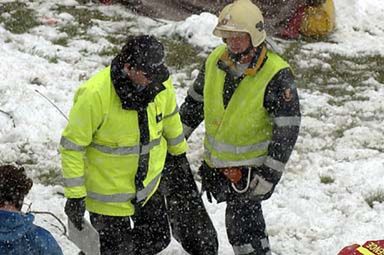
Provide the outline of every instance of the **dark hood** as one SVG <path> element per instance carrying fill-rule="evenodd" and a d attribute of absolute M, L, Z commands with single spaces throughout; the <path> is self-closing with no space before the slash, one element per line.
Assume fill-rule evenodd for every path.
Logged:
<path fill-rule="evenodd" d="M 124 63 L 119 61 L 120 57 L 118 56 L 112 60 L 111 67 L 111 78 L 116 92 L 120 99 L 122 104 L 122 108 L 128 110 L 141 110 L 146 109 L 149 103 L 152 102 L 158 93 L 165 89 L 164 85 L 160 83 L 152 83 L 147 86 L 144 90 L 138 91 L 132 82 L 129 78 L 123 71 Z"/>
<path fill-rule="evenodd" d="M 0 241 L 13 241 L 19 239 L 25 235 L 33 226 L 34 215 L 30 214 L 24 214 L 19 212 L 15 212 L 0 210 Z"/>

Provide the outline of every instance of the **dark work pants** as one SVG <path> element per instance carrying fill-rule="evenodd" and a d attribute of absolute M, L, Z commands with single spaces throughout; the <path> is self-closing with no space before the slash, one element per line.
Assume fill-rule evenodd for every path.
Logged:
<path fill-rule="evenodd" d="M 235 199 L 228 199 L 226 211 L 226 225 L 228 238 L 236 254 L 263 255 L 267 255 L 271 254 L 265 223 L 260 202 L 248 200 Z"/>
<path fill-rule="evenodd" d="M 230 181 L 226 178 L 222 172 L 212 169 L 204 162 L 199 169 L 199 172 L 202 177 L 202 182 L 203 190 L 210 194 L 219 202 L 227 202 L 226 213 L 226 223 L 227 235 L 236 255 L 238 254 L 247 255 L 270 255 L 271 253 L 264 219 L 260 200 L 252 200 L 247 192 L 242 194 L 238 193 L 233 189 Z"/>
<path fill-rule="evenodd" d="M 197 194 L 196 196 L 190 197 L 175 194 L 167 196 L 168 213 L 174 238 L 178 241 L 187 252 L 192 255 L 214 255 L 218 254 L 218 245 L 217 234 L 202 201 L 201 197 Z"/>
<path fill-rule="evenodd" d="M 152 255 L 157 253 L 166 248 L 170 241 L 170 230 L 165 208 L 164 197 L 157 193 L 155 193 L 143 208 L 132 217 L 115 217 L 90 213 L 91 223 L 99 233 L 100 238 L 101 252 L 102 255 Z M 134 224 L 134 228 L 131 230 L 131 218 Z"/>
<path fill-rule="evenodd" d="M 90 213 L 90 219 L 92 224 L 99 233 L 100 245 L 100 250 L 102 255 L 111 255 L 128 254 L 132 254 L 133 249 L 132 236 L 130 222 L 130 217 L 116 217 Z"/>
<path fill-rule="evenodd" d="M 102 254 L 122 254 L 145 255 L 152 255 L 158 253 L 168 246 L 170 239 L 170 234 L 169 221 L 172 228 L 172 233 L 175 238 L 190 255 L 218 255 L 218 243 L 217 234 L 202 201 L 191 171 L 185 171 L 178 169 L 174 180 L 179 184 L 177 189 L 170 193 L 166 194 L 167 208 L 165 205 L 165 197 L 159 189 L 150 199 L 147 204 L 131 217 L 134 224 L 134 228 L 130 229 L 129 221 L 130 217 L 116 217 L 104 216 L 91 213 L 91 221 L 100 234 L 100 238 Z M 118 224 L 112 224 L 116 218 L 121 218 L 116 221 L 124 223 Z M 134 251 L 125 252 L 130 249 Z"/>
<path fill-rule="evenodd" d="M 190 167 L 187 161 L 172 171 L 172 183 L 166 195 L 167 207 L 167 211 L 173 235 L 176 240 L 181 244 L 185 251 L 192 255 L 214 255 L 218 254 L 218 244 L 217 233 L 207 212 L 194 180 Z"/>
<path fill-rule="evenodd" d="M 167 247 L 171 240 L 170 229 L 166 211 L 164 197 L 157 191 L 150 199 L 144 207 L 136 214 L 132 218 L 134 222 L 133 238 L 135 246 L 135 255 L 152 255 L 158 253 Z"/>

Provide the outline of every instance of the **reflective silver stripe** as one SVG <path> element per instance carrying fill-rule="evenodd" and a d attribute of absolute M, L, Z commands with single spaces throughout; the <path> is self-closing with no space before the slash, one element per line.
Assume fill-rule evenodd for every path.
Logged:
<path fill-rule="evenodd" d="M 123 193 L 107 195 L 97 193 L 93 192 L 87 191 L 87 197 L 101 202 L 127 202 L 135 198 L 135 194 L 133 193 Z"/>
<path fill-rule="evenodd" d="M 64 178 L 63 180 L 65 188 L 66 187 L 73 187 L 80 186 L 84 185 L 84 178 L 82 175 L 81 177 L 71 178 Z"/>
<path fill-rule="evenodd" d="M 273 119 L 274 123 L 279 127 L 292 126 L 300 126 L 301 121 L 301 117 L 297 116 L 294 116 L 290 117 L 277 117 Z"/>
<path fill-rule="evenodd" d="M 67 137 L 62 136 L 60 141 L 60 145 L 64 148 L 68 150 L 77 151 L 85 151 L 85 147 L 83 146 L 78 145 L 72 142 L 66 138 Z"/>
<path fill-rule="evenodd" d="M 192 97 L 195 101 L 200 102 L 204 102 L 204 97 L 196 92 L 193 87 L 192 85 L 188 90 L 187 94 Z"/>
<path fill-rule="evenodd" d="M 285 163 L 282 162 L 274 159 L 272 157 L 268 156 L 265 161 L 264 164 L 268 167 L 280 172 L 283 172 L 285 168 Z"/>
<path fill-rule="evenodd" d="M 252 246 L 251 244 L 244 244 L 246 245 L 237 246 L 233 246 L 234 253 L 237 255 L 248 254 L 255 251 L 255 250 Z"/>
<path fill-rule="evenodd" d="M 143 155 L 148 154 L 150 150 L 154 147 L 159 145 L 161 141 L 161 138 L 157 138 L 159 139 L 156 139 L 152 141 L 148 144 L 143 146 L 141 146 L 141 149 L 140 154 Z"/>
<path fill-rule="evenodd" d="M 261 245 L 263 249 L 270 248 L 270 246 L 269 242 L 267 238 L 264 238 L 260 240 Z"/>
<path fill-rule="evenodd" d="M 255 151 L 268 149 L 268 144 L 269 146 L 270 141 L 266 141 L 261 143 L 243 146 L 236 146 L 229 144 L 222 143 L 215 140 L 214 137 L 207 135 L 207 139 L 208 143 L 212 146 L 213 150 L 215 150 L 219 152 L 229 152 L 237 154 L 246 153 Z"/>
<path fill-rule="evenodd" d="M 263 156 L 251 159 L 245 160 L 222 160 L 211 156 L 211 154 L 206 149 L 205 154 L 207 158 L 208 158 L 212 165 L 212 167 L 219 168 L 229 167 L 244 166 L 253 166 L 257 167 L 262 165 L 267 157 Z"/>
<path fill-rule="evenodd" d="M 140 147 L 139 145 L 134 146 L 120 147 L 112 147 L 104 145 L 93 143 L 90 146 L 104 153 L 118 155 L 139 154 L 139 152 L 142 156 L 144 154 L 148 154 L 151 149 L 156 146 L 160 144 L 161 141 L 161 137 L 157 139 L 152 141 L 148 144 Z"/>
<path fill-rule="evenodd" d="M 176 107 L 174 111 L 170 114 L 164 116 L 163 119 L 165 119 L 171 117 L 179 112 L 179 109 L 177 105 L 176 106 Z"/>
<path fill-rule="evenodd" d="M 183 125 L 183 130 L 185 137 L 189 137 L 192 133 L 194 130 L 194 129 L 184 124 Z"/>
<path fill-rule="evenodd" d="M 177 145 L 184 141 L 184 133 L 182 133 L 182 134 L 175 138 L 169 139 L 167 139 L 168 144 L 172 146 L 173 146 Z"/>
<path fill-rule="evenodd" d="M 159 175 L 152 180 L 145 188 L 137 192 L 136 198 L 137 196 L 137 201 L 139 202 L 143 200 L 152 192 L 158 181 L 161 175 L 160 173 Z"/>
<path fill-rule="evenodd" d="M 126 147 L 112 147 L 104 145 L 97 144 L 92 142 L 90 146 L 104 153 L 111 154 L 120 155 L 135 154 L 139 154 L 140 150 L 140 146 L 139 145 Z"/>

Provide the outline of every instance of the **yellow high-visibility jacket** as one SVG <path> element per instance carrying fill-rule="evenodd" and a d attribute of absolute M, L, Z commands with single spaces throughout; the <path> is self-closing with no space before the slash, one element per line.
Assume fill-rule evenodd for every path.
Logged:
<path fill-rule="evenodd" d="M 77 91 L 74 100 L 74 104 L 69 116 L 69 122 L 63 132 L 61 142 L 62 167 L 63 171 L 65 196 L 69 198 L 75 198 L 86 197 L 86 206 L 88 211 L 104 215 L 115 216 L 129 216 L 134 214 L 134 207 L 131 202 L 132 199 L 146 202 L 155 192 L 159 184 L 167 152 L 173 155 L 178 155 L 187 151 L 187 144 L 185 140 L 176 102 L 174 89 L 170 79 L 163 83 L 165 89 L 158 93 L 153 101 L 149 103 L 147 108 L 148 124 L 150 138 L 148 144 L 140 145 L 140 133 L 137 111 L 123 109 L 110 77 L 110 67 L 107 67 L 82 85 Z M 149 153 L 148 171 L 143 182 L 144 188 L 137 191 L 135 184 L 135 176 L 138 168 L 139 156 Z"/>

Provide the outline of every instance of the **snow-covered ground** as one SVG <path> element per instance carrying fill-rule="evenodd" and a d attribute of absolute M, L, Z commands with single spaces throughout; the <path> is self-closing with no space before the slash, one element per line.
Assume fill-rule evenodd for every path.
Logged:
<path fill-rule="evenodd" d="M 295 63 L 303 115 L 301 133 L 285 174 L 274 195 L 264 203 L 264 211 L 273 253 L 288 255 L 313 255 L 336 254 L 343 247 L 352 243 L 363 243 L 367 240 L 384 239 L 384 203 L 377 203 L 371 208 L 364 200 L 374 192 L 384 192 L 384 126 L 384 103 L 383 70 L 373 64 L 352 62 L 357 59 L 384 55 L 384 6 L 381 0 L 335 0 L 337 18 L 337 29 L 330 39 L 324 42 L 300 43 L 296 52 L 290 60 Z M 81 82 L 109 63 L 111 57 L 101 57 L 98 53 L 111 44 L 104 37 L 130 24 L 133 15 L 120 6 L 93 6 L 107 15 L 124 17 L 127 21 L 99 21 L 86 32 L 93 40 L 79 39 L 70 41 L 66 47 L 51 42 L 67 36 L 56 27 L 72 23 L 75 17 L 54 8 L 58 4 L 73 8 L 79 4 L 75 0 L 25 1 L 37 14 L 43 24 L 30 30 L 28 34 L 12 34 L 0 23 L 0 110 L 10 113 L 14 120 L 0 112 L 0 163 L 16 162 L 25 165 L 34 180 L 55 183 L 60 170 L 60 159 L 57 148 L 66 119 L 45 99 L 36 90 L 48 97 L 66 114 L 70 111 L 74 91 Z M 221 41 L 210 34 L 217 18 L 207 13 L 193 16 L 183 22 L 155 21 L 141 16 L 130 30 L 136 33 L 149 33 L 166 36 L 177 35 L 185 38 L 190 43 L 209 50 Z M 63 210 L 65 199 L 59 194 L 63 187 L 35 184 L 26 200 L 34 211 L 50 211 L 66 222 Z M 225 204 L 205 203 L 219 234 L 220 249 L 218 254 L 229 255 L 234 254 L 225 234 L 224 215 Z M 50 230 L 58 240 L 65 254 L 76 254 L 77 248 L 62 234 L 60 226 L 53 217 L 36 215 L 36 223 Z M 198 166 L 202 153 L 201 142 L 203 129 L 200 127 L 191 138 L 189 157 L 194 168 Z M 180 70 L 174 70 L 174 77 L 180 104 L 186 93 L 186 87 L 180 85 L 190 85 L 197 72 L 190 74 Z M 335 57 L 343 57 L 340 61 L 353 70 L 352 75 L 360 75 L 359 70 L 364 70 L 358 84 L 349 83 L 351 77 L 345 80 L 331 73 L 337 73 L 339 64 Z M 311 69 L 322 70 L 331 74 L 329 79 L 313 76 L 309 79 L 302 73 Z M 162 255 L 180 255 L 185 254 L 176 242 L 172 240 L 171 244 Z M 342 89 L 346 94 L 341 95 L 326 92 L 329 88 Z M 278 41 L 283 51 L 290 48 L 292 43 Z M 327 184 L 320 180 L 327 177 L 334 182 Z M 14 1 L 4 0 L 0 3 Z"/>

